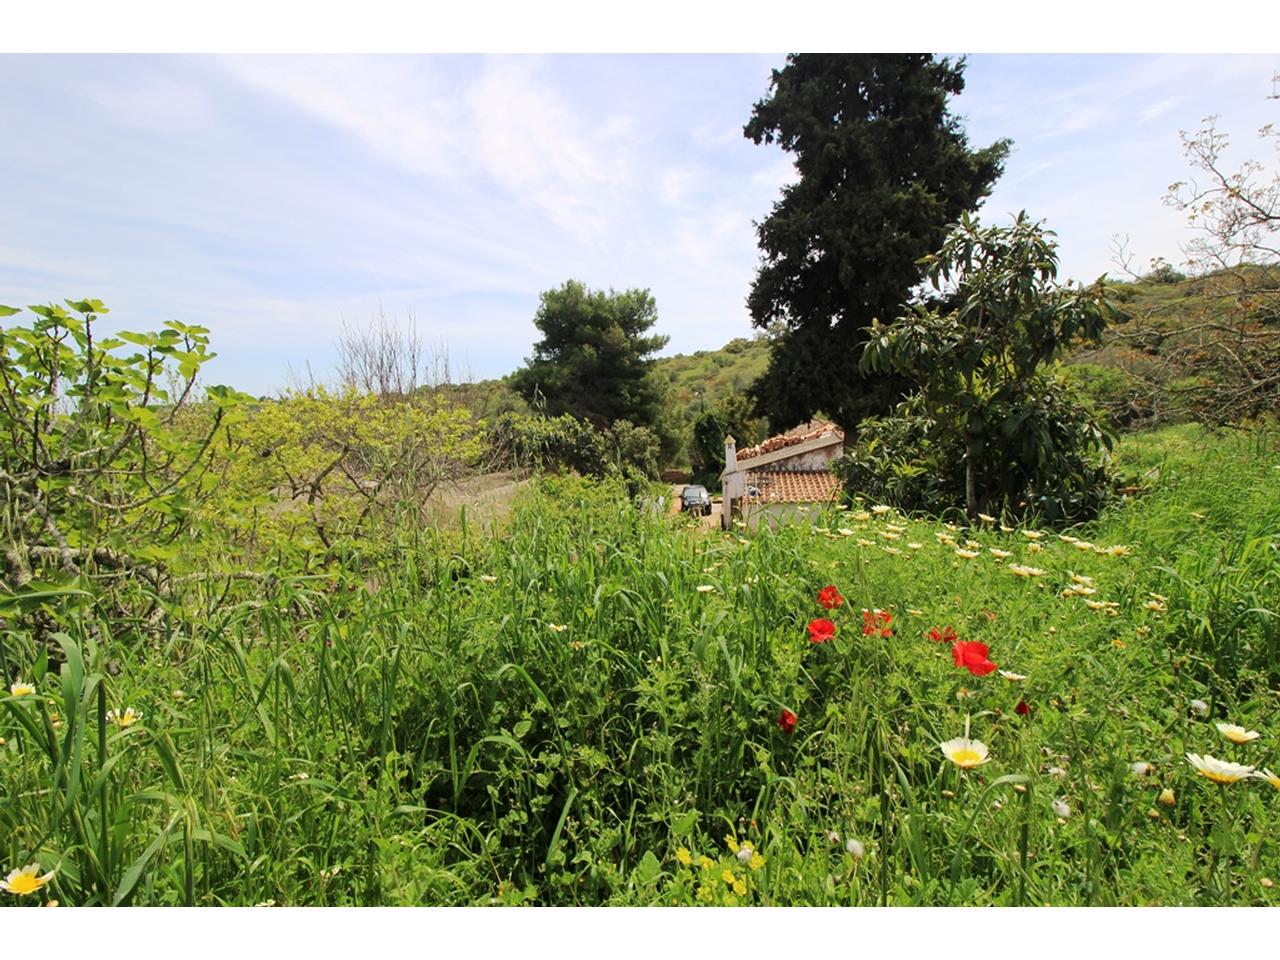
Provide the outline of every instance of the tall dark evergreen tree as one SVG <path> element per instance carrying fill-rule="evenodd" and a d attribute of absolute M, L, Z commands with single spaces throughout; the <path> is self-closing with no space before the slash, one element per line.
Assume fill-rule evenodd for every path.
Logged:
<path fill-rule="evenodd" d="M 657 321 L 656 303 L 648 290 L 634 289 L 619 293 L 588 290 L 582 283 L 570 280 L 558 289 L 544 292 L 534 321 L 544 338 L 534 346 L 534 356 L 511 376 L 511 387 L 527 401 L 552 416 L 567 413 L 605 429 L 621 418 L 646 427 L 656 426 L 661 415 L 662 384 L 653 377 L 651 356 L 668 342 L 666 335 L 643 336 Z"/>
<path fill-rule="evenodd" d="M 917 261 L 943 246 L 950 224 L 978 206 L 1000 174 L 1010 143 L 1004 139 L 980 150 L 971 150 L 958 120 L 949 111 L 948 98 L 962 92 L 964 59 L 955 63 L 926 54 L 792 54 L 783 70 L 773 72 L 769 97 L 757 103 L 743 133 L 756 143 L 776 143 L 794 155 L 800 180 L 786 187 L 769 216 L 756 227 L 763 258 L 747 302 L 755 325 L 775 330 L 769 367 L 751 389 L 758 408 L 775 430 L 790 428 L 823 410 L 849 431 L 864 417 L 886 412 L 912 385 L 898 374 L 864 375 L 858 369 L 871 320 L 897 318 L 925 275 Z"/>

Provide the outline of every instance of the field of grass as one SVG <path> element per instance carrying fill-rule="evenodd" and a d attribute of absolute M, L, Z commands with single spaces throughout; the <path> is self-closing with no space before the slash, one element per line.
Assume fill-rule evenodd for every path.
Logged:
<path fill-rule="evenodd" d="M 255 580 L 195 579 L 155 626 L 120 623 L 109 607 L 62 584 L 4 600 L 0 714 L 0 875 L 36 863 L 35 880 L 8 880 L 0 903 L 252 905 L 261 904 L 1241 905 L 1278 903 L 1280 778 L 1218 783 L 1196 773 L 1188 753 L 1280 772 L 1280 464 L 1274 433 L 1209 434 L 1183 426 L 1125 439 L 1117 454 L 1138 493 L 1090 526 L 1069 531 L 951 526 L 854 503 L 775 533 L 697 531 L 672 518 L 638 513 L 612 488 L 552 477 L 526 492 L 502 526 L 385 530 L 367 554 L 354 550 L 324 573 Z M 982 743 L 969 769 L 952 762 L 940 745 L 967 736 Z M 1229 743 L 1216 722 L 1260 733 L 1252 742 Z M 827 610 L 817 597 L 832 585 L 844 602 Z"/>

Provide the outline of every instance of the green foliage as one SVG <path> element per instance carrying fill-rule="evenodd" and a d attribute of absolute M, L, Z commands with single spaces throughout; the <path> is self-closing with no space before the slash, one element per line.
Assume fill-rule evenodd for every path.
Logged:
<path fill-rule="evenodd" d="M 657 479 L 661 440 L 654 431 L 621 418 L 605 431 L 597 430 L 587 421 L 566 414 L 552 418 L 510 413 L 497 418 L 490 432 L 489 440 L 494 462 L 507 467 L 545 471 L 571 470 L 595 479 L 616 476 L 624 477 L 633 495 L 639 494 L 647 482 Z"/>
<path fill-rule="evenodd" d="M 763 260 L 747 301 L 755 325 L 773 331 L 769 369 L 752 391 L 775 432 L 809 420 L 821 408 L 850 432 L 863 417 L 887 412 L 908 390 L 910 383 L 898 373 L 869 377 L 857 366 L 869 325 L 875 318 L 898 316 L 924 275 L 919 259 L 941 247 L 950 225 L 981 202 L 1000 173 L 1009 145 L 1003 140 L 973 151 L 947 101 L 963 90 L 963 64 L 920 54 L 791 54 L 784 69 L 773 73 L 769 97 L 757 103 L 744 133 L 756 143 L 776 143 L 794 156 L 800 179 L 787 187 L 757 231 Z"/>
<path fill-rule="evenodd" d="M 733 436 L 739 448 L 745 448 L 763 440 L 763 425 L 759 418 L 755 417 L 751 401 L 745 394 L 730 394 L 713 409 L 700 416 L 694 424 L 690 458 L 692 464 L 694 482 L 718 488 L 720 475 L 725 466 L 724 443 L 726 437 Z"/>
<path fill-rule="evenodd" d="M 652 426 L 658 421 L 662 397 L 652 373 L 651 355 L 667 343 L 666 336 L 642 336 L 657 320 L 656 303 L 647 290 L 635 289 L 620 293 L 589 290 L 578 281 L 568 281 L 559 289 L 544 292 L 534 322 L 543 336 L 526 365 L 511 376 L 511 387 L 534 409 L 555 417 L 567 413 L 603 429 L 621 418 L 643 426 Z"/>
<path fill-rule="evenodd" d="M 223 386 L 208 387 L 196 403 L 195 382 L 201 368 L 211 357 L 206 329 L 169 321 L 161 331 L 99 337 L 94 325 L 107 308 L 98 300 L 83 300 L 28 308 L 35 317 L 27 325 L 13 324 L 0 329 L 0 483 L 5 541 L 5 588 L 10 591 L 31 579 L 33 567 L 56 567 L 64 577 L 85 573 L 100 584 L 120 577 L 122 571 L 139 571 L 166 563 L 179 540 L 191 531 L 196 510 L 211 493 L 217 480 L 210 472 L 216 438 L 242 417 L 244 396 Z M 12 317 L 20 311 L 5 306 L 1 312 Z"/>
<path fill-rule="evenodd" d="M 1057 254 L 1051 233 L 1021 213 L 1010 228 L 984 228 L 965 216 L 937 255 L 925 259 L 934 289 L 953 284 L 947 307 L 922 305 L 888 325 L 873 322 L 863 359 L 863 369 L 873 373 L 895 372 L 920 383 L 917 410 L 932 423 L 923 429 L 936 435 L 950 434 L 960 439 L 965 483 L 950 498 L 974 520 L 981 511 L 1019 516 L 1032 512 L 1053 522 L 1074 521 L 1094 515 L 1106 496 L 1106 474 L 1099 455 L 1111 446 L 1111 438 L 1056 378 L 1040 369 L 1076 342 L 1098 342 L 1112 311 L 1101 281 L 1091 287 L 1056 283 Z"/>
<path fill-rule="evenodd" d="M 381 397 L 349 387 L 335 392 L 319 386 L 258 403 L 222 456 L 223 480 L 218 503 L 225 516 L 224 533 L 251 557 L 263 551 L 299 551 L 302 555 L 327 553 L 338 543 L 360 537 L 369 523 L 406 510 L 411 522 L 421 522 L 423 509 L 437 489 L 477 471 L 486 451 L 484 422 L 475 422 L 466 408 L 454 406 L 441 396 L 423 392 L 399 397 Z"/>
<path fill-rule="evenodd" d="M 1145 485 L 1140 499 L 1116 504 L 1069 539 L 982 524 L 951 531 L 925 519 L 850 510 L 743 538 L 690 530 L 633 509 L 619 481 L 549 476 L 525 493 L 508 526 L 443 535 L 407 526 L 379 531 L 392 550 L 368 553 L 363 543 L 319 574 L 281 564 L 268 582 L 183 582 L 155 645 L 118 642 L 112 605 L 95 598 L 52 640 L 57 659 L 23 627 L 2 633 L 8 675 L 0 696 L 0 875 L 29 862 L 54 875 L 42 892 L 0 903 L 207 905 L 753 904 L 758 905 L 1272 905 L 1280 856 L 1271 838 L 1277 792 L 1261 779 L 1219 786 L 1193 774 L 1187 751 L 1275 767 L 1268 740 L 1236 747 L 1221 740 L 1212 720 L 1274 730 L 1280 650 L 1276 598 L 1280 488 L 1274 435 L 1218 436 L 1185 428 L 1125 439 L 1117 459 Z M 1025 680 L 969 676 L 927 632 L 948 625 Z M 989 763 L 965 772 L 946 762 L 938 745 L 967 730 L 990 748 Z M 863 634 L 862 607 L 891 611 L 893 637 Z M 804 624 L 828 615 L 839 625 L 834 641 L 811 644 Z M 825 612 L 814 597 L 827 584 L 838 584 L 845 605 Z M 940 536 L 973 539 L 979 556 L 963 559 Z M 1037 566 L 1039 578 L 1013 577 L 1012 562 Z M 17 675 L 36 691 L 10 695 L 7 678 Z M 798 715 L 793 734 L 778 728 L 782 708 Z M 1094 595 L 1062 594 L 1085 576 Z M 1211 705 L 1208 719 L 1188 709 L 1193 697 Z"/>

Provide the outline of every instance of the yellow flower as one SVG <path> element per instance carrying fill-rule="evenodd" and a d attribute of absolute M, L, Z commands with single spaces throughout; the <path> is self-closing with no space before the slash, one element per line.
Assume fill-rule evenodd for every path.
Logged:
<path fill-rule="evenodd" d="M 549 623 L 548 626 L 553 632 L 560 633 L 564 632 L 567 628 L 567 625 L 551 623 Z"/>
<path fill-rule="evenodd" d="M 35 686 L 19 680 L 11 684 L 10 691 L 11 696 L 17 697 L 21 696 L 32 695 L 36 692 Z"/>
<path fill-rule="evenodd" d="M 1046 572 L 1042 569 L 1018 564 L 1013 564 L 1008 567 L 1010 573 L 1016 576 L 1027 578 L 1033 578 L 1042 576 Z"/>
<path fill-rule="evenodd" d="M 1219 722 L 1214 724 L 1223 737 L 1236 744 L 1244 744 L 1260 738 L 1261 734 L 1256 731 L 1251 731 L 1237 725 Z"/>
<path fill-rule="evenodd" d="M 1158 801 L 1162 804 L 1168 806 L 1174 805 L 1176 801 L 1175 792 L 1170 788 L 1164 788 L 1158 796 Z"/>
<path fill-rule="evenodd" d="M 994 524 L 996 522 L 996 518 L 992 516 L 981 513 L 979 512 L 978 517 L 982 522 L 990 524 Z"/>
<path fill-rule="evenodd" d="M 854 536 L 855 531 L 849 528 L 842 527 L 837 530 L 839 534 L 845 537 Z"/>
<path fill-rule="evenodd" d="M 765 865 L 765 859 L 762 855 L 755 851 L 753 851 L 752 856 L 748 864 L 749 868 L 753 871 L 757 871 Z"/>
<path fill-rule="evenodd" d="M 124 728 L 131 726 L 142 719 L 143 715 L 140 711 L 136 711 L 130 706 L 125 709 L 122 714 L 112 710 L 107 712 L 106 719 L 111 722 L 115 723 Z"/>
<path fill-rule="evenodd" d="M 1276 789 L 1280 791 L 1280 777 L 1268 769 L 1255 772 L 1253 777 L 1263 780 L 1268 783 Z"/>
<path fill-rule="evenodd" d="M 1026 549 L 1028 553 L 1037 553 L 1042 552 L 1044 548 L 1040 543 L 1032 542 L 1027 545 Z"/>
<path fill-rule="evenodd" d="M 690 866 L 692 862 L 692 856 L 689 850 L 685 847 L 681 846 L 676 850 L 676 859 L 683 865 Z"/>
<path fill-rule="evenodd" d="M 734 885 L 737 879 L 732 870 L 726 868 L 721 872 L 721 877 L 725 883 L 731 886 Z"/>
<path fill-rule="evenodd" d="M 700 855 L 697 859 L 697 865 L 704 871 L 714 868 L 715 863 L 712 859 L 705 855 Z"/>
<path fill-rule="evenodd" d="M 703 584 L 696 587 L 696 591 L 700 593 L 709 593 L 714 591 L 715 587 L 713 585 Z"/>
<path fill-rule="evenodd" d="M 1189 753 L 1185 756 L 1199 774 L 1217 783 L 1224 784 L 1234 783 L 1254 775 L 1255 767 L 1241 765 L 1227 761 L 1218 760 L 1208 755 L 1201 756 Z"/>
<path fill-rule="evenodd" d="M 923 548 L 923 544 L 916 542 L 909 542 L 907 545 L 908 548 L 912 550 L 919 550 Z"/>
<path fill-rule="evenodd" d="M 900 533 L 887 530 L 878 532 L 880 537 L 889 540 L 896 540 L 900 539 Z"/>
<path fill-rule="evenodd" d="M 867 540 L 864 538 L 858 538 L 857 541 L 858 545 L 865 547 L 869 547 L 875 545 L 874 541 Z"/>
<path fill-rule="evenodd" d="M 956 548 L 954 552 L 956 556 L 967 559 L 973 559 L 979 557 L 980 553 L 975 550 L 968 550 Z"/>
<path fill-rule="evenodd" d="M 48 883 L 54 875 L 52 871 L 43 875 L 39 875 L 39 863 L 33 863 L 19 869 L 12 870 L 4 880 L 0 882 L 0 888 L 16 896 L 24 896 L 35 892 Z"/>
<path fill-rule="evenodd" d="M 1091 551 L 1094 549 L 1094 545 L 1090 542 L 1077 540 L 1072 542 L 1076 549 L 1083 551 Z"/>
<path fill-rule="evenodd" d="M 1165 605 L 1159 601 L 1153 599 L 1148 601 L 1144 605 L 1145 608 L 1154 612 L 1165 612 Z"/>
<path fill-rule="evenodd" d="M 879 504 L 871 507 L 871 512 L 877 515 L 883 515 L 892 511 L 892 507 L 887 505 Z"/>
<path fill-rule="evenodd" d="M 989 548 L 989 551 L 996 559 L 1001 560 L 1006 559 L 1012 555 L 1012 552 L 996 548 Z"/>
<path fill-rule="evenodd" d="M 966 738 L 955 738 L 940 744 L 940 748 L 946 757 L 958 766 L 967 769 L 975 768 L 989 760 L 987 746 L 980 741 Z"/>
<path fill-rule="evenodd" d="M 871 514 L 864 510 L 859 510 L 850 515 L 858 522 L 866 522 L 871 520 Z"/>
<path fill-rule="evenodd" d="M 1116 557 L 1129 555 L 1131 549 L 1127 546 L 1121 545 L 1113 545 L 1105 551 L 1111 556 L 1115 556 Z"/>
<path fill-rule="evenodd" d="M 733 853 L 737 854 L 740 848 L 740 846 L 733 835 L 731 833 L 730 835 L 726 835 L 724 839 L 726 844 Z"/>
<path fill-rule="evenodd" d="M 745 896 L 747 890 L 745 878 L 738 878 L 733 885 L 734 892 L 740 896 Z"/>

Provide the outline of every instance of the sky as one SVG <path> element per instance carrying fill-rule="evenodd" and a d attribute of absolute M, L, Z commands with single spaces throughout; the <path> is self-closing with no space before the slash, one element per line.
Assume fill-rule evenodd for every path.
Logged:
<path fill-rule="evenodd" d="M 758 262 L 755 229 L 794 174 L 789 154 L 745 139 L 741 129 L 785 58 L 780 54 L 342 55 L 0 54 L 0 303 L 19 305 L 95 296 L 111 307 L 107 328 L 154 329 L 167 318 L 210 327 L 215 359 L 204 378 L 268 395 L 306 378 L 332 379 L 341 327 L 365 325 L 381 311 L 395 324 L 408 324 L 465 379 L 508 374 L 532 354 L 539 294 L 574 278 L 598 289 L 648 288 L 655 298 L 667 355 L 711 348 L 754 333 L 744 303 Z M 1005 172 L 979 214 L 985 222 L 1005 222 L 1022 208 L 1058 233 L 1062 276 L 1088 281 L 1116 269 L 1113 239 L 1126 234 L 1139 269 L 1157 255 L 1177 264 L 1191 235 L 1183 214 L 1161 203 L 1170 183 L 1190 176 L 1179 138 L 1213 113 L 1230 136 L 1229 167 L 1252 158 L 1276 164 L 1256 140 L 1259 126 L 1280 121 L 1279 54 L 1155 55 L 972 54 L 967 59 L 965 92 L 951 103 L 975 147 L 1006 136 L 1014 142 Z"/>

